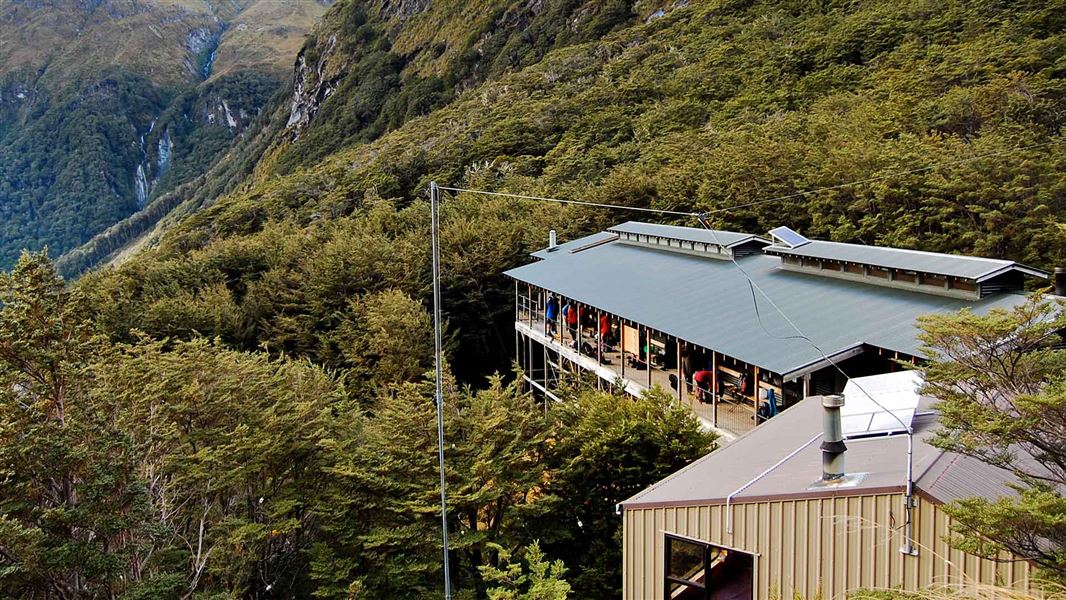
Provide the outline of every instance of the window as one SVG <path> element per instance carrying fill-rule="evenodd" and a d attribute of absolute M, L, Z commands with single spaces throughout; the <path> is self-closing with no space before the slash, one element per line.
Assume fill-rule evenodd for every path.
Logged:
<path fill-rule="evenodd" d="M 664 598 L 670 600 L 743 600 L 752 598 L 753 557 L 745 553 L 671 535 L 665 533 L 665 565 Z"/>
<path fill-rule="evenodd" d="M 706 574 L 711 563 L 711 546 L 666 535 L 665 541 L 666 575 L 664 598 L 682 600 L 709 599 L 710 595 L 706 582 Z"/>

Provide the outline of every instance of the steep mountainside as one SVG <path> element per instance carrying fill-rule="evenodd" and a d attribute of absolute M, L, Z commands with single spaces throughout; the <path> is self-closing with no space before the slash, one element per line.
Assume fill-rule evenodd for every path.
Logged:
<path fill-rule="evenodd" d="M 115 342 L 171 348 L 207 335 L 222 349 L 310 362 L 338 374 L 370 422 L 385 423 L 383 430 L 345 422 L 313 447 L 338 452 L 325 480 L 342 483 L 321 512 L 304 510 L 307 486 L 295 485 L 294 502 L 242 491 L 240 498 L 268 498 L 270 516 L 288 524 L 239 527 L 227 557 L 264 556 L 254 569 L 235 558 L 211 566 L 208 587 L 243 595 L 276 580 L 260 575 L 254 586 L 230 583 L 246 573 L 291 575 L 293 597 L 439 598 L 440 572 L 434 500 L 432 401 L 419 391 L 428 365 L 429 219 L 425 196 L 428 182 L 636 206 L 709 211 L 719 226 L 757 232 L 785 223 L 812 237 L 1014 258 L 1047 268 L 1066 259 L 1066 156 L 1063 149 L 1066 2 L 1055 0 L 1022 2 L 834 1 L 819 2 L 546 0 L 498 2 L 344 0 L 331 8 L 296 58 L 292 94 L 265 110 L 261 122 L 205 174 L 178 187 L 61 261 L 69 273 L 116 254 L 118 266 L 87 274 L 75 285 L 97 328 Z M 620 535 L 612 504 L 641 489 L 635 482 L 671 463 L 646 449 L 675 443 L 627 415 L 617 430 L 594 418 L 588 430 L 609 432 L 612 442 L 590 441 L 576 456 L 598 455 L 603 461 L 562 459 L 575 475 L 557 489 L 589 485 L 588 495 L 553 497 L 508 483 L 508 476 L 533 474 L 537 485 L 559 483 L 519 462 L 498 461 L 498 451 L 528 459 L 539 451 L 462 432 L 449 453 L 472 447 L 471 463 L 451 463 L 449 495 L 467 508 L 452 512 L 457 586 L 484 599 L 477 568 L 495 560 L 487 543 L 540 541 L 549 556 L 564 560 L 577 598 L 619 597 Z M 627 213 L 446 193 L 442 213 L 442 290 L 448 329 L 449 370 L 459 382 L 483 387 L 487 373 L 507 370 L 513 347 L 514 284 L 499 275 L 545 242 L 549 227 L 569 238 L 626 218 Z M 448 402 L 448 416 L 512 435 L 522 431 L 519 422 Z M 200 399 L 202 391 L 169 375 L 138 378 L 131 395 L 145 402 L 141 381 L 181 386 Z M 615 449 L 630 442 L 641 448 L 634 462 Z M 402 482 L 378 477 L 389 467 L 403 473 Z M 494 391 L 485 407 L 506 406 Z M 565 438 L 546 436 L 546 448 Z"/>
<path fill-rule="evenodd" d="M 322 353 L 314 331 L 330 331 L 349 297 L 385 286 L 399 287 L 420 298 L 425 292 L 422 204 L 428 181 L 622 204 L 693 210 L 735 209 L 715 215 L 723 227 L 759 232 L 784 223 L 814 237 L 1014 258 L 1048 268 L 1064 260 L 1066 199 L 1061 130 L 1064 112 L 1063 2 L 999 3 L 728 3 L 631 5 L 600 1 L 504 4 L 492 9 L 457 3 L 377 3 L 352 0 L 334 6 L 297 58 L 293 98 L 279 107 L 254 148 L 262 156 L 244 187 L 218 200 L 190 190 L 178 215 L 209 205 L 171 227 L 128 265 L 98 278 L 121 303 L 113 317 L 120 331 L 134 326 L 174 336 L 208 332 L 248 348 L 267 347 L 299 355 Z M 457 369 L 468 374 L 505 364 L 508 285 L 492 275 L 520 261 L 551 225 L 573 236 L 624 217 L 599 211 L 534 209 L 520 202 L 457 203 L 474 224 L 457 225 L 454 270 L 465 275 L 448 292 L 466 325 Z M 183 296 L 184 321 L 171 318 L 176 293 Z M 230 153 L 246 169 L 252 157 Z"/>
<path fill-rule="evenodd" d="M 201 174 L 257 118 L 268 101 L 285 82 L 285 75 L 307 32 L 326 7 L 317 0 L 218 2 L 191 0 L 55 0 L 47 2 L 0 0 L 0 213 L 5 221 L 0 232 L 0 265 L 9 265 L 23 247 L 38 248 L 48 245 L 56 255 L 81 244 L 110 225 L 140 209 L 162 193 Z"/>

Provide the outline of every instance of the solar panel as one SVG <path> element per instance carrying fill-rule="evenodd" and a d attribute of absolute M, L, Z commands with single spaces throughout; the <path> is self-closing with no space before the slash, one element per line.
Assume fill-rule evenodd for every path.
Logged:
<path fill-rule="evenodd" d="M 902 371 L 898 372 L 851 379 L 844 388 L 845 403 L 841 410 L 841 418 L 843 431 L 846 438 L 860 437 L 868 435 L 906 432 L 910 428 L 919 400 L 919 391 L 923 381 L 921 373 L 916 371 Z"/>
<path fill-rule="evenodd" d="M 811 241 L 787 226 L 781 226 L 769 231 L 770 235 L 779 240 L 790 248 L 796 248 L 808 243 Z"/>

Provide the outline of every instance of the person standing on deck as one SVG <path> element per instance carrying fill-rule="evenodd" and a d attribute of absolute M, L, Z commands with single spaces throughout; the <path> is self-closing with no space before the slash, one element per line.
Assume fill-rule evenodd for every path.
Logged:
<path fill-rule="evenodd" d="M 576 347 L 578 336 L 577 337 L 578 323 L 578 311 L 574 304 L 569 302 L 562 308 L 562 314 L 564 318 L 572 341 Z"/>
<path fill-rule="evenodd" d="M 692 377 L 699 368 L 699 358 L 695 349 L 690 347 L 685 349 L 682 358 L 682 374 L 687 386 L 687 393 L 692 393 Z"/>
<path fill-rule="evenodd" d="M 546 305 L 545 315 L 548 334 L 553 337 L 556 335 L 556 319 L 558 318 L 559 308 L 559 303 L 557 298 L 553 295 L 549 295 Z"/>

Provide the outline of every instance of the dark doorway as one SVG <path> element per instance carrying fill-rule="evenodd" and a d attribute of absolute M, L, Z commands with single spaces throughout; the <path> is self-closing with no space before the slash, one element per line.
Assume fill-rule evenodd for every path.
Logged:
<path fill-rule="evenodd" d="M 665 566 L 664 599 L 669 600 L 751 600 L 753 596 L 752 578 L 753 574 L 753 555 L 697 541 L 666 534 L 665 539 Z"/>

